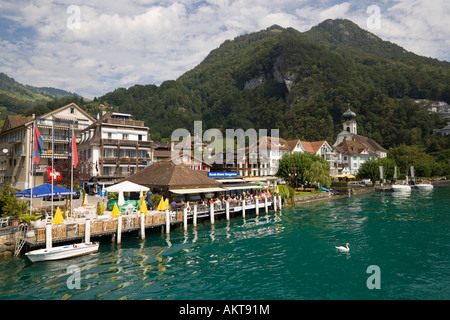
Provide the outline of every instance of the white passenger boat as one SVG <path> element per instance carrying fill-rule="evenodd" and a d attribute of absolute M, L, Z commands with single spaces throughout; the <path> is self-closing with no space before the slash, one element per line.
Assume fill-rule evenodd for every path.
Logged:
<path fill-rule="evenodd" d="M 62 246 L 55 247 L 47 249 L 41 249 L 30 251 L 24 254 L 33 262 L 56 260 L 64 259 L 97 252 L 99 247 L 99 242 L 89 242 L 87 243 L 80 243 Z"/>
<path fill-rule="evenodd" d="M 411 186 L 406 184 L 393 184 L 392 187 L 393 191 L 398 192 L 410 192 L 411 190 Z"/>

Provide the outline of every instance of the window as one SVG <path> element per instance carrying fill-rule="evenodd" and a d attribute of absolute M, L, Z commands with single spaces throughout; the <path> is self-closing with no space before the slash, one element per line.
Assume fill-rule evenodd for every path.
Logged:
<path fill-rule="evenodd" d="M 70 113 L 73 114 L 75 113 L 75 108 L 74 107 L 70 107 Z"/>
<path fill-rule="evenodd" d="M 128 134 L 123 134 L 123 138 L 122 139 L 124 140 L 128 140 L 128 136 L 129 138 Z"/>
<path fill-rule="evenodd" d="M 120 152 L 120 156 L 121 158 L 125 157 L 132 158 L 136 158 L 136 150 L 134 149 L 121 149 Z"/>
<path fill-rule="evenodd" d="M 112 139 L 112 134 L 113 133 L 109 132 L 108 131 L 107 136 L 108 139 Z"/>
<path fill-rule="evenodd" d="M 105 148 L 103 152 L 103 157 L 108 158 L 116 158 L 118 154 L 117 149 Z"/>
<path fill-rule="evenodd" d="M 138 141 L 142 141 L 142 137 L 144 137 L 142 135 L 138 135 Z"/>

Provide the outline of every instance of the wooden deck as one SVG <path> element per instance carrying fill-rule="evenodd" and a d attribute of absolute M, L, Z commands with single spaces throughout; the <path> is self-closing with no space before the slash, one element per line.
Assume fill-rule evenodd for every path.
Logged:
<path fill-rule="evenodd" d="M 85 234 L 86 219 L 79 219 L 75 220 L 67 219 L 62 225 L 51 225 L 52 239 L 52 244 L 71 243 L 83 241 Z M 169 212 L 169 226 L 190 223 L 196 223 L 197 219 L 211 218 L 211 223 L 214 223 L 214 217 L 226 214 L 226 208 L 221 206 L 214 205 L 209 207 L 198 208 L 195 218 L 193 210 L 186 214 L 186 220 L 183 211 Z M 94 219 L 90 220 L 90 238 L 94 239 L 105 236 L 115 236 L 118 232 L 118 219 L 109 217 L 107 218 L 97 217 Z M 29 229 L 33 235 L 26 238 L 25 247 L 29 250 L 46 246 L 46 226 L 37 227 Z M 151 211 L 144 216 L 144 230 L 167 227 L 166 218 L 166 212 L 156 211 Z M 121 233 L 141 232 L 141 216 L 137 214 L 121 215 L 122 224 Z M 246 211 L 252 210 L 256 210 L 256 204 L 255 202 L 244 205 L 230 205 L 228 210 L 229 214 L 235 214 L 240 212 L 244 215 Z M 258 204 L 258 211 L 267 210 L 274 205 L 272 201 L 268 201 L 267 205 L 263 202 Z"/>

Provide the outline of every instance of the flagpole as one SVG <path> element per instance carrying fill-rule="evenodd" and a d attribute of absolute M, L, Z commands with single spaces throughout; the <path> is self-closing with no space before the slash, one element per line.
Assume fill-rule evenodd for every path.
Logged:
<path fill-rule="evenodd" d="M 73 146 L 74 140 L 73 142 L 74 136 L 74 129 L 72 125 L 71 149 L 71 185 L 70 204 L 70 213 L 72 216 L 73 208 L 73 202 L 72 204 L 73 198 L 73 167 L 74 161 L 73 163 L 74 150 Z M 69 134 L 70 132 L 71 122 L 70 124 L 69 122 Z"/>
<path fill-rule="evenodd" d="M 53 218 L 54 207 L 53 209 L 54 203 L 54 187 L 53 189 L 54 183 L 54 133 L 55 123 L 53 118 L 52 121 L 52 155 L 51 164 L 52 162 L 51 171 L 51 189 L 52 193 L 51 198 L 51 215 Z"/>
<path fill-rule="evenodd" d="M 35 116 L 33 113 L 32 117 L 33 119 L 31 133 L 31 164 L 30 171 L 31 176 L 30 181 L 30 215 L 32 215 L 32 209 L 33 189 L 33 174 L 34 158 L 34 154 L 35 150 L 34 149 L 35 129 Z"/>

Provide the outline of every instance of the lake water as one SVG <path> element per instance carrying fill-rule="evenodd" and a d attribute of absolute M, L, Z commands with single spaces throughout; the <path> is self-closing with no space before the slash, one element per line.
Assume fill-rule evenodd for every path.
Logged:
<path fill-rule="evenodd" d="M 121 245 L 103 241 L 97 253 L 62 261 L 32 263 L 25 257 L 0 259 L 0 299 L 81 299 L 85 300 L 106 299 L 272 299 L 450 299 L 450 187 L 436 187 L 431 192 L 412 190 L 410 195 L 379 192 L 311 203 L 284 209 L 281 213 L 257 216 L 247 212 L 245 220 L 238 215 L 229 221 L 217 218 L 214 227 L 206 220 L 195 228 L 190 224 L 186 233 L 183 229 L 172 229 L 170 235 L 147 231 L 145 241 L 141 241 L 136 234 L 123 236 Z M 334 247 L 350 243 L 350 253 L 339 253 Z M 370 284 L 378 284 L 380 289 L 368 289 L 368 278 Z M 368 266 L 376 266 L 377 270 L 372 271 Z"/>

